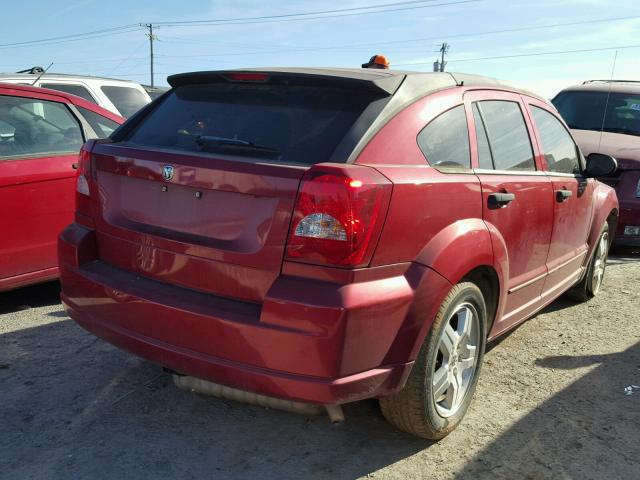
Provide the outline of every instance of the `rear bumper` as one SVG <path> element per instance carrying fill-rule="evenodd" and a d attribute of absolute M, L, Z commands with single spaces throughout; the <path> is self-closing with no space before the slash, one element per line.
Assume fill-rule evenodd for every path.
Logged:
<path fill-rule="evenodd" d="M 618 246 L 623 246 L 636 247 L 640 246 L 640 236 L 636 236 L 624 235 L 625 227 L 630 226 L 640 226 L 640 199 L 635 199 L 631 201 L 620 201 L 620 208 L 618 221 L 614 243 Z"/>
<path fill-rule="evenodd" d="M 640 236 L 624 235 L 625 227 L 630 226 L 640 226 L 640 198 L 636 197 L 637 186 L 640 181 L 640 171 L 636 170 L 627 170 L 621 172 L 619 182 L 615 187 L 619 202 L 619 214 L 615 240 L 614 241 L 617 246 L 626 246 L 635 247 L 640 246 Z"/>
<path fill-rule="evenodd" d="M 173 370 L 244 390 L 256 392 L 269 396 L 319 404 L 334 404 L 350 402 L 373 396 L 391 393 L 399 386 L 403 385 L 410 371 L 412 363 L 373 369 L 337 379 L 325 379 L 291 374 L 252 367 L 160 342 L 142 334 L 121 328 L 106 318 L 88 314 L 78 307 L 72 306 L 63 293 L 63 303 L 68 314 L 80 325 L 97 336 L 129 352 Z"/>
<path fill-rule="evenodd" d="M 74 223 L 61 236 L 59 245 L 63 304 L 72 319 L 88 330 L 125 350 L 179 372 L 237 388 L 276 397 L 314 403 L 337 404 L 390 394 L 403 386 L 413 364 L 411 356 L 418 331 L 431 327 L 423 316 L 419 325 L 411 313 L 414 295 L 411 284 L 429 282 L 435 295 L 444 295 L 451 286 L 437 274 L 423 266 L 412 266 L 404 275 L 373 281 L 344 285 L 309 279 L 282 275 L 274 284 L 262 305 L 233 301 L 151 280 L 110 266 L 95 259 L 95 237 L 92 231 Z"/>

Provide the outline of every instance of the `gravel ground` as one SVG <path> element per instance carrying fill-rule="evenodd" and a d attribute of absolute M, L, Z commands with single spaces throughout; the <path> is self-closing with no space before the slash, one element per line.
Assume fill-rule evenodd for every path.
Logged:
<path fill-rule="evenodd" d="M 129 355 L 88 334 L 66 317 L 57 299 L 59 286 L 54 283 L 0 294 L 0 479 L 155 479 L 159 478 L 266 479 L 308 478 L 337 479 L 373 478 L 392 479 L 640 479 L 640 391 L 625 396 L 624 387 L 640 384 L 640 254 L 612 257 L 601 296 L 583 305 L 561 300 L 490 347 L 472 408 L 461 426 L 443 441 L 432 443 L 397 432 L 384 421 L 374 400 L 346 406 L 347 422 L 333 427 L 324 416 L 311 418 L 184 393 L 173 386 L 169 377 L 156 366 Z"/>

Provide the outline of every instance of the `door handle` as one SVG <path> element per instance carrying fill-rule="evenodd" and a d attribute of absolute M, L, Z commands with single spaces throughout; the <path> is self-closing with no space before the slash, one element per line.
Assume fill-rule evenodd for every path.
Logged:
<path fill-rule="evenodd" d="M 561 203 L 565 201 L 570 198 L 573 194 L 574 193 L 570 190 L 561 189 L 556 191 L 556 201 Z"/>
<path fill-rule="evenodd" d="M 508 206 L 508 204 L 515 200 L 516 197 L 515 194 L 509 193 L 492 193 L 488 197 L 489 208 L 502 208 Z"/>
<path fill-rule="evenodd" d="M 72 169 L 77 170 L 79 166 L 78 163 L 72 163 L 72 166 L 71 164 Z"/>

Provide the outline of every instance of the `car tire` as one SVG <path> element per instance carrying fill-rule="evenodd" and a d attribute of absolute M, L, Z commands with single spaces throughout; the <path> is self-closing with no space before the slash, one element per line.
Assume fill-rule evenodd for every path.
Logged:
<path fill-rule="evenodd" d="M 469 407 L 476 387 L 485 351 L 487 318 L 485 301 L 481 291 L 473 282 L 463 282 L 453 287 L 443 302 L 428 335 L 421 347 L 405 386 L 398 393 L 379 399 L 382 412 L 387 421 L 399 429 L 420 437 L 436 440 L 445 437 L 459 424 Z"/>
<path fill-rule="evenodd" d="M 604 277 L 609 250 L 611 243 L 609 237 L 609 227 L 607 223 L 604 224 L 585 273 L 581 280 L 567 292 L 567 296 L 575 301 L 582 302 L 589 300 L 598 294 L 601 288 Z"/>

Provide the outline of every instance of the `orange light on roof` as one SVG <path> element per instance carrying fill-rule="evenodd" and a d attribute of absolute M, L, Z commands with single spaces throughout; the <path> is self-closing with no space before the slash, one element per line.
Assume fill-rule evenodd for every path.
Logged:
<path fill-rule="evenodd" d="M 358 188 L 362 187 L 363 184 L 362 181 L 358 180 L 351 180 L 349 184 L 351 188 Z"/>

